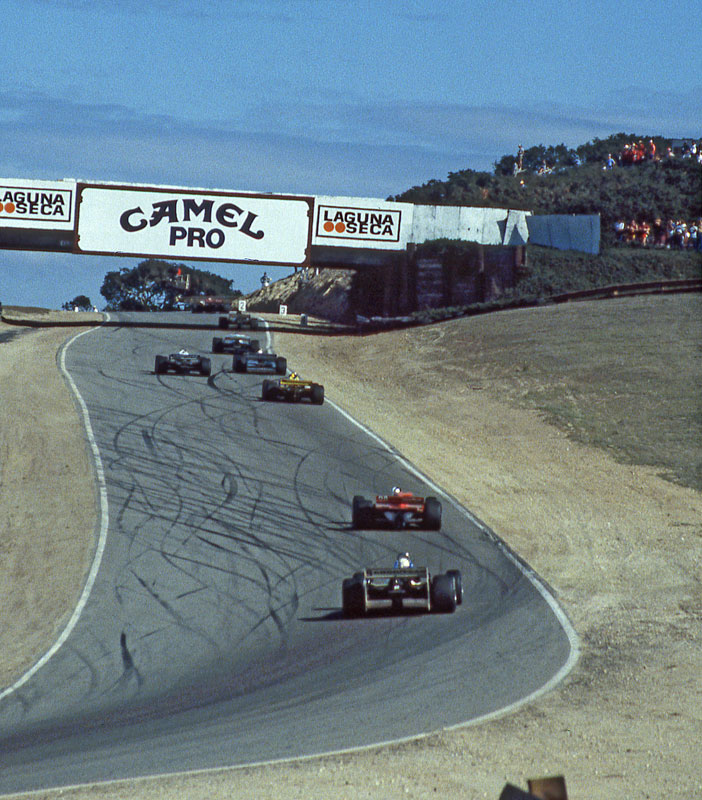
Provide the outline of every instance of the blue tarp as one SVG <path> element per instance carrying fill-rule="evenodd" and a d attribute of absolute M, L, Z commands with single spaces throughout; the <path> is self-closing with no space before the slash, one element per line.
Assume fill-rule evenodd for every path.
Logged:
<path fill-rule="evenodd" d="M 526 218 L 529 235 L 529 243 L 565 250 L 571 250 L 597 254 L 600 248 L 600 215 L 533 215 Z"/>

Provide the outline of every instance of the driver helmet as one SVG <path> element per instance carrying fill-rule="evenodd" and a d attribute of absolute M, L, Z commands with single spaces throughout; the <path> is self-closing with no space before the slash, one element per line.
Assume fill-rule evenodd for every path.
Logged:
<path fill-rule="evenodd" d="M 414 566 L 409 553 L 405 552 L 403 553 L 399 553 L 396 560 L 396 567 L 401 568 L 406 568 Z"/>
<path fill-rule="evenodd" d="M 397 495 L 401 493 L 402 491 L 400 487 L 398 486 L 393 486 L 392 489 L 392 493 L 393 495 Z"/>
<path fill-rule="evenodd" d="M 297 373 L 296 372 L 292 372 L 290 375 L 290 379 L 293 380 L 299 380 L 299 377 Z"/>
<path fill-rule="evenodd" d="M 181 349 L 179 352 L 180 355 L 189 355 L 188 351 L 185 349 Z"/>

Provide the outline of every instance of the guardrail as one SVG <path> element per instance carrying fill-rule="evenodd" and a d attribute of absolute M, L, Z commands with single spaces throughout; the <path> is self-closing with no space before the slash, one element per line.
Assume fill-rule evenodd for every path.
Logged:
<path fill-rule="evenodd" d="M 586 290 L 559 294 L 552 297 L 553 302 L 559 303 L 587 299 L 603 299 L 621 296 L 628 296 L 646 294 L 693 292 L 702 291 L 702 278 L 700 279 L 679 279 L 641 283 L 613 285 Z"/>

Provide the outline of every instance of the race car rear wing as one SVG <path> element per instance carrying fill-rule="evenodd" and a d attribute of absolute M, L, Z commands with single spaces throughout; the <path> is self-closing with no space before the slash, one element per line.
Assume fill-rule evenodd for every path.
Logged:
<path fill-rule="evenodd" d="M 368 568 L 364 570 L 364 574 L 367 579 L 388 579 L 386 580 L 398 579 L 425 580 L 428 584 L 429 580 L 429 571 L 427 567 L 410 567 L 408 568 Z"/>

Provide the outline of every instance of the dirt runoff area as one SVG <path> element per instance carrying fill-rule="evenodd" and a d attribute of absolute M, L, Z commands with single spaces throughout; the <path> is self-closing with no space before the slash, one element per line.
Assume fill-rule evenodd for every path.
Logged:
<path fill-rule="evenodd" d="M 278 798 L 497 798 L 507 782 L 526 789 L 528 779 L 563 774 L 571 800 L 702 797 L 702 660 L 699 635 L 702 616 L 702 494 L 693 487 L 700 478 L 701 297 L 696 296 L 623 299 L 495 314 L 364 337 L 328 337 L 299 333 L 276 334 L 276 347 L 296 372 L 325 384 L 327 397 L 369 426 L 474 512 L 547 580 L 581 636 L 581 658 L 559 687 L 509 715 L 397 745 L 302 761 L 40 792 L 31 797 L 159 799 Z M 94 490 L 81 426 L 53 359 L 66 331 L 33 331 L 1 343 L 2 408 L 0 510 L 3 524 L 0 623 L 0 669 L 5 684 L 18 676 L 49 644 L 79 592 L 86 562 L 92 551 Z M 29 392 L 40 377 L 42 384 L 27 413 Z M 48 563 L 59 585 L 43 580 Z M 17 637 L 24 647 L 7 647 Z"/>

